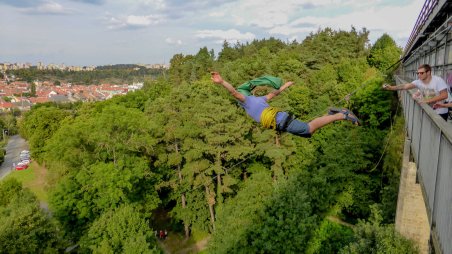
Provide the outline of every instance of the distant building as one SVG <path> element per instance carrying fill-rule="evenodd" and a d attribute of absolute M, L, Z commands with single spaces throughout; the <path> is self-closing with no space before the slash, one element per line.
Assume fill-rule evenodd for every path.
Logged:
<path fill-rule="evenodd" d="M 32 103 L 27 100 L 22 100 L 20 101 L 11 103 L 14 105 L 14 108 L 17 108 L 22 111 L 30 110 L 32 105 Z"/>
<path fill-rule="evenodd" d="M 70 102 L 69 98 L 67 96 L 61 95 L 52 95 L 54 96 L 50 96 L 49 99 L 50 102 L 61 103 L 66 103 Z"/>
<path fill-rule="evenodd" d="M 134 82 L 132 85 L 128 85 L 128 91 L 134 91 L 142 89 L 144 84 L 143 82 L 139 83 Z"/>

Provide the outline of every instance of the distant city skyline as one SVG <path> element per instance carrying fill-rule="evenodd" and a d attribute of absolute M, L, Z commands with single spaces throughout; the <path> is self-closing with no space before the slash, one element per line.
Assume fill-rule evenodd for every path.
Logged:
<path fill-rule="evenodd" d="M 371 1 L 351 0 L 284 0 L 280 1 L 266 0 L 195 0 L 191 1 L 173 0 L 0 0 L 0 33 L 3 37 L 0 41 L 0 63 L 25 63 L 64 64 L 70 66 L 94 66 L 124 64 L 168 64 L 174 54 L 195 54 L 204 46 L 218 54 L 224 41 L 234 44 L 238 41 L 242 43 L 273 37 L 286 41 L 302 41 L 308 34 L 327 27 L 348 31 L 354 26 L 359 32 L 365 27 L 369 32 L 370 44 L 385 33 L 391 36 L 399 46 L 404 48 L 425 0 L 375 0 Z"/>
<path fill-rule="evenodd" d="M 120 63 L 116 64 L 98 65 L 68 65 L 64 63 L 45 63 L 41 61 L 37 62 L 38 63 L 26 62 L 1 62 L 0 60 L 0 70 L 5 67 L 9 65 L 20 68 L 23 68 L 38 67 L 38 69 L 41 67 L 59 68 L 74 67 L 87 67 L 92 68 L 102 66 L 128 65 L 128 64 L 132 65 L 143 66 L 149 68 L 168 68 L 168 64 L 156 63 L 152 64 L 148 63 Z"/>

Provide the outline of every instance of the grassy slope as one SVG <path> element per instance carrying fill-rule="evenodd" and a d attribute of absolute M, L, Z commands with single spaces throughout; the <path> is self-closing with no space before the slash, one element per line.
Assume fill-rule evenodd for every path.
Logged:
<path fill-rule="evenodd" d="M 38 200 L 47 203 L 48 199 L 46 188 L 46 180 L 45 182 L 46 169 L 35 162 L 32 162 L 28 169 L 18 171 L 18 170 L 12 171 L 9 175 L 5 177 L 5 179 L 10 178 L 14 178 L 21 182 L 24 187 L 29 189 L 37 196 Z"/>

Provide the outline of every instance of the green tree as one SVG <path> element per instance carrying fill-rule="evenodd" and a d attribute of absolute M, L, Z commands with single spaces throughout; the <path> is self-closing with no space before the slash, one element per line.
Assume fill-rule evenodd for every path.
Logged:
<path fill-rule="evenodd" d="M 3 124 L 3 128 L 7 130 L 7 135 L 12 135 L 16 134 L 18 130 L 16 117 L 11 113 L 6 113 L 1 116 L 1 120 L 4 125 Z"/>
<path fill-rule="evenodd" d="M 142 159 L 130 157 L 126 160 L 119 160 L 114 163 L 98 163 L 79 171 L 74 175 L 70 175 L 61 179 L 55 190 L 51 193 L 50 203 L 55 215 L 70 232 L 74 232 L 76 236 L 81 233 L 95 220 L 106 211 L 119 206 L 123 204 L 134 203 L 136 207 L 140 208 L 143 214 L 149 215 L 151 211 L 157 207 L 160 201 L 155 190 L 152 190 L 153 186 L 146 177 L 147 171 L 147 167 L 146 162 Z"/>
<path fill-rule="evenodd" d="M 370 65 L 375 67 L 382 72 L 386 74 L 389 67 L 393 66 L 394 67 L 393 70 L 397 68 L 397 64 L 395 67 L 393 65 L 399 60 L 401 56 L 402 50 L 389 35 L 385 33 L 379 38 L 371 48 L 370 53 L 368 57 L 368 61 Z"/>
<path fill-rule="evenodd" d="M 182 173 L 182 168 L 184 164 L 184 157 L 185 149 L 183 148 L 184 140 L 192 140 L 199 134 L 199 130 L 195 129 L 190 122 L 191 116 L 182 112 L 185 106 L 183 98 L 186 92 L 188 93 L 187 87 L 180 86 L 170 90 L 169 94 L 155 97 L 154 100 L 149 100 L 145 107 L 145 113 L 148 114 L 152 122 L 156 124 L 150 127 L 150 132 L 157 141 L 160 152 L 154 164 L 157 167 L 165 169 L 171 169 L 174 173 L 169 173 L 165 183 L 160 184 L 160 188 L 169 187 L 174 191 L 171 195 L 173 199 L 177 200 L 177 204 L 178 212 L 176 216 L 184 224 L 185 237 L 188 238 L 190 234 L 190 229 L 191 221 L 189 217 L 190 212 L 187 208 L 187 199 L 186 192 L 188 188 L 184 183 L 186 182 Z M 177 101 L 180 103 L 173 103 Z"/>
<path fill-rule="evenodd" d="M 310 241 L 309 246 L 306 251 L 307 254 L 311 254 L 336 253 L 353 240 L 354 235 L 352 229 L 346 226 L 325 219 L 320 226 L 316 231 L 313 237 Z"/>
<path fill-rule="evenodd" d="M 190 79 L 192 82 L 197 80 L 209 73 L 209 70 L 212 70 L 213 64 L 214 59 L 213 58 L 212 52 L 208 51 L 207 47 L 202 47 L 195 56 L 193 60 L 193 65 Z"/>
<path fill-rule="evenodd" d="M 379 254 L 388 253 L 403 254 L 420 253 L 414 242 L 405 238 L 395 231 L 394 225 L 380 225 L 382 218 L 375 206 L 373 206 L 373 216 L 368 222 L 362 221 L 354 228 L 355 238 L 350 244 L 342 249 L 339 253 L 344 254 L 372 253 Z"/>
<path fill-rule="evenodd" d="M 235 60 L 239 58 L 240 58 L 240 52 L 232 47 L 230 45 L 226 40 L 225 42 L 224 40 L 222 49 L 219 54 L 218 61 L 223 62 L 227 62 Z"/>
<path fill-rule="evenodd" d="M 247 253 L 241 247 L 248 245 L 247 236 L 254 223 L 260 223 L 259 212 L 263 210 L 265 205 L 266 200 L 270 197 L 273 191 L 271 174 L 262 166 L 255 166 L 255 174 L 253 174 L 246 182 L 243 187 L 233 199 L 228 200 L 225 204 L 224 209 L 220 210 L 217 215 L 218 219 L 217 224 L 217 230 L 213 233 L 212 238 L 209 242 L 209 252 L 214 253 L 236 253 L 240 252 Z"/>
<path fill-rule="evenodd" d="M 33 82 L 31 82 L 30 89 L 30 96 L 32 97 L 36 97 L 36 84 Z"/>
<path fill-rule="evenodd" d="M 177 54 L 172 57 L 170 61 L 170 65 L 169 74 L 171 83 L 175 85 L 179 85 L 184 81 L 186 82 L 187 79 L 186 72 L 184 69 L 187 62 L 187 58 L 182 54 Z"/>
<path fill-rule="evenodd" d="M 19 124 L 19 131 L 24 138 L 28 140 L 33 156 L 37 161 L 42 162 L 42 156 L 43 150 L 47 140 L 52 137 L 52 136 L 59 128 L 63 119 L 69 116 L 69 112 L 52 106 L 48 107 L 39 107 L 30 111 L 26 113 L 23 119 Z"/>
<path fill-rule="evenodd" d="M 314 230 L 318 226 L 319 220 L 317 213 L 322 211 L 314 211 L 316 195 L 316 190 L 314 186 L 309 184 L 309 175 L 299 172 L 289 176 L 289 180 L 280 180 L 271 189 L 269 184 L 270 178 L 267 172 L 265 182 L 249 183 L 237 197 L 236 202 L 227 203 L 223 212 L 219 216 L 219 225 L 223 226 L 220 232 L 214 234 L 211 247 L 213 253 L 303 253 L 307 246 L 308 241 L 313 235 Z M 255 176 L 262 179 L 265 175 Z"/>
<path fill-rule="evenodd" d="M 250 141 L 244 138 L 251 130 L 252 126 L 250 121 L 237 112 L 237 108 L 229 104 L 225 98 L 219 95 L 211 84 L 201 82 L 193 86 L 195 94 L 191 103 L 197 107 L 190 107 L 190 115 L 196 116 L 193 120 L 197 129 L 203 130 L 200 134 L 201 142 L 190 149 L 201 149 L 204 158 L 210 164 L 209 168 L 192 175 L 204 184 L 209 205 L 212 227 L 214 227 L 214 205 L 220 206 L 224 200 L 223 194 L 232 192 L 231 187 L 236 184 L 237 180 L 227 172 L 227 168 L 251 154 L 254 150 Z M 202 88 L 210 84 L 213 89 L 207 92 Z M 215 179 L 215 187 L 209 178 Z M 186 160 L 191 162 L 194 160 Z"/>
<path fill-rule="evenodd" d="M 148 217 L 158 205 L 160 200 L 156 191 L 155 185 L 159 178 L 157 173 L 150 170 L 149 163 L 155 143 L 145 127 L 152 125 L 140 110 L 113 104 L 97 104 L 98 107 L 87 105 L 80 110 L 74 119 L 68 119 L 46 144 L 45 161 L 50 173 L 54 178 L 50 181 L 54 187 L 50 197 L 50 205 L 54 210 L 54 214 L 75 238 L 79 237 L 87 227 L 105 211 L 123 204 L 132 203 Z"/>
<path fill-rule="evenodd" d="M 62 251 L 64 242 L 61 236 L 61 232 L 56 224 L 45 212 L 40 209 L 38 202 L 31 192 L 22 188 L 21 184 L 12 178 L 4 181 L 0 182 L 0 253 L 57 253 Z"/>
<path fill-rule="evenodd" d="M 95 221 L 80 241 L 80 248 L 85 251 L 90 251 L 94 253 L 162 253 L 157 247 L 157 243 L 153 235 L 153 230 L 149 228 L 148 223 L 139 211 L 128 205 L 122 205 L 119 208 L 106 212 Z"/>
<path fill-rule="evenodd" d="M 45 148 L 46 150 L 45 158 L 51 169 L 56 168 L 74 169 L 77 170 L 81 168 L 92 164 L 98 161 L 103 162 L 115 162 L 119 160 L 127 160 L 127 156 L 150 156 L 155 142 L 143 126 L 148 126 L 152 125 L 140 110 L 119 105 L 111 104 L 94 104 L 98 107 L 88 104 L 79 110 L 77 118 L 71 119 L 67 119 L 61 127 L 47 143 Z M 54 161 L 57 165 L 52 167 Z"/>
<path fill-rule="evenodd" d="M 242 137 L 250 130 L 250 122 L 237 112 L 236 107 L 230 105 L 229 101 L 218 95 L 219 89 L 206 82 L 198 82 L 188 86 L 177 87 L 168 97 L 158 99 L 148 106 L 149 112 L 161 128 L 151 131 L 158 136 L 164 146 L 166 154 L 159 156 L 158 165 L 174 169 L 173 174 L 167 183 L 175 192 L 173 198 L 177 199 L 177 204 L 173 211 L 173 215 L 183 221 L 187 236 L 188 232 L 187 226 L 191 225 L 202 230 L 213 230 L 215 218 L 215 205 L 220 205 L 223 201 L 223 194 L 232 192 L 231 188 L 237 180 L 225 171 L 229 165 L 238 161 L 251 152 L 251 143 Z M 211 222 L 204 225 L 206 212 Z M 206 92 L 206 86 L 210 88 Z"/>
<path fill-rule="evenodd" d="M 387 145 L 387 150 L 383 162 L 381 180 L 381 184 L 383 187 L 381 191 L 381 209 L 384 223 L 394 223 L 395 219 L 400 179 L 402 164 L 402 160 L 401 151 L 403 151 L 405 136 L 405 124 L 403 118 L 400 116 L 396 115 L 392 128 L 388 134 L 385 141 Z"/>

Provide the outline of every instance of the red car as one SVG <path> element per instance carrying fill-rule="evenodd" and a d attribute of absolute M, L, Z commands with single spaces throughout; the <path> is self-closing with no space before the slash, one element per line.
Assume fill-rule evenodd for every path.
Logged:
<path fill-rule="evenodd" d="M 28 168 L 28 165 L 26 164 L 20 164 L 16 165 L 15 169 L 18 170 L 23 170 Z"/>

